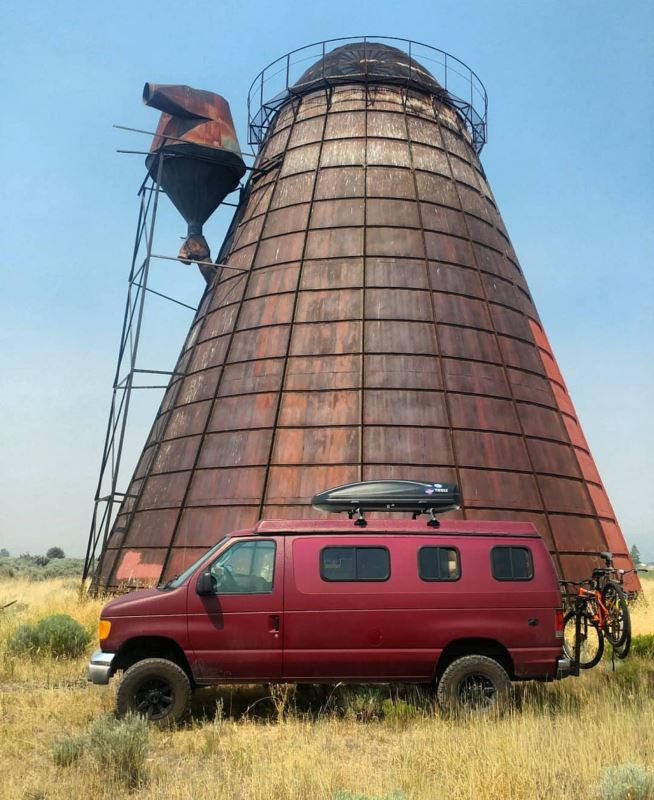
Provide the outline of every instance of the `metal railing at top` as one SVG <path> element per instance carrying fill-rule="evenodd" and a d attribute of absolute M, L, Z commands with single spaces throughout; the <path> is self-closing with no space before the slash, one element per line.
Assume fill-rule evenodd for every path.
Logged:
<path fill-rule="evenodd" d="M 469 132 L 475 148 L 478 154 L 487 140 L 487 93 L 479 77 L 459 59 L 437 48 L 417 42 L 396 37 L 367 36 L 325 40 L 294 50 L 272 62 L 255 77 L 248 94 L 249 145 L 260 145 L 265 138 L 271 123 L 277 112 L 291 99 L 323 86 L 328 87 L 346 82 L 402 84 L 430 91 L 459 112 Z M 330 59 L 325 59 L 335 48 L 356 43 L 373 46 L 378 44 L 387 45 L 403 51 L 408 59 L 401 69 L 406 74 L 382 74 L 374 69 L 370 73 L 367 60 L 359 73 L 351 70 L 345 75 L 332 71 Z M 301 76 L 313 66 L 311 80 L 300 83 Z M 425 75 L 426 69 L 439 86 L 434 86 Z"/>

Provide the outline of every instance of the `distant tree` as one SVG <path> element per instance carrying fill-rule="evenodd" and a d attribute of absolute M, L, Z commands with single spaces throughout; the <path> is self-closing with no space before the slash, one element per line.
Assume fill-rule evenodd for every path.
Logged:
<path fill-rule="evenodd" d="M 60 559 L 65 558 L 65 554 L 63 549 L 59 547 L 52 547 L 47 550 L 46 555 L 47 559 Z"/>
<path fill-rule="evenodd" d="M 5 558 L 10 556 L 10 555 L 9 551 L 5 548 L 0 548 L 0 557 Z"/>
<path fill-rule="evenodd" d="M 634 544 L 630 550 L 630 555 L 633 562 L 636 565 L 641 563 L 641 558 L 640 553 L 638 547 Z"/>

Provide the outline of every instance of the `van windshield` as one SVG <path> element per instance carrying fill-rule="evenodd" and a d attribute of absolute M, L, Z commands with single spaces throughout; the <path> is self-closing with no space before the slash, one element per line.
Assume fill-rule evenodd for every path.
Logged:
<path fill-rule="evenodd" d="M 182 585 L 192 574 L 203 561 L 215 553 L 220 546 L 229 538 L 229 536 L 225 536 L 220 540 L 209 550 L 205 553 L 179 575 L 174 577 L 167 582 L 157 587 L 161 590 L 168 590 L 175 589 Z"/>

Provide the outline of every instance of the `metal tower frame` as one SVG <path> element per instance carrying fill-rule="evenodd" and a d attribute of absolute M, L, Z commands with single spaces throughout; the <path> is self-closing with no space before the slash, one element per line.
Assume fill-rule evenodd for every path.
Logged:
<path fill-rule="evenodd" d="M 161 178 L 165 159 L 179 157 L 174 153 L 166 152 L 163 146 L 166 140 L 181 141 L 172 136 L 162 137 L 162 143 L 156 153 L 155 169 L 147 173 L 138 192 L 139 211 L 128 282 L 128 288 L 117 360 L 113 383 L 112 396 L 98 480 L 94 497 L 94 505 L 85 558 L 82 582 L 93 576 L 96 566 L 96 554 L 104 549 L 121 503 L 129 495 L 117 489 L 132 392 L 136 390 L 168 388 L 166 384 L 136 385 L 135 378 L 140 375 L 174 375 L 176 371 L 141 368 L 137 366 L 138 350 L 144 318 L 145 299 L 148 292 L 196 313 L 198 308 L 148 286 L 152 259 L 180 261 L 179 257 L 154 253 L 153 248 L 158 206 L 160 195 L 165 193 L 161 186 Z M 195 261 L 204 273 L 207 269 L 214 272 L 221 267 L 221 252 L 216 261 Z M 117 129 L 155 137 L 160 136 L 155 132 L 114 124 Z M 118 149 L 118 153 L 146 156 L 152 155 L 152 151 Z M 224 200 L 221 205 L 238 208 L 238 204 Z M 152 177 L 156 168 L 156 178 Z"/>
<path fill-rule="evenodd" d="M 161 190 L 159 181 L 165 156 L 160 150 L 157 161 L 157 181 L 147 175 L 138 193 L 140 201 L 137 226 L 128 281 L 128 288 L 117 361 L 113 383 L 113 390 L 100 469 L 94 500 L 94 508 L 84 564 L 83 582 L 92 574 L 97 549 L 99 544 L 104 548 L 118 507 L 126 495 L 117 488 L 132 390 L 155 386 L 136 386 L 135 379 L 138 374 L 169 374 L 161 370 L 146 370 L 137 367 L 137 356 L 143 321 L 146 294 L 150 292 L 165 296 L 149 288 L 148 284 L 158 203 Z M 171 302 L 181 302 L 166 296 Z"/>
<path fill-rule="evenodd" d="M 127 495 L 117 489 L 132 393 L 136 390 L 168 388 L 166 384 L 138 385 L 135 381 L 139 375 L 174 375 L 174 371 L 138 367 L 138 350 L 143 326 L 146 294 L 150 293 L 195 312 L 197 308 L 148 286 L 152 259 L 180 260 L 174 257 L 154 253 L 153 248 L 159 198 L 164 191 L 160 183 L 164 159 L 172 156 L 159 149 L 156 164 L 156 179 L 147 174 L 139 190 L 139 211 L 128 282 L 128 288 L 117 360 L 113 383 L 112 397 L 106 431 L 99 475 L 94 498 L 94 506 L 83 570 L 83 582 L 93 575 L 98 548 L 102 551 L 108 539 L 118 509 Z M 213 262 L 200 262 L 203 267 L 217 268 Z M 140 151 L 119 150 L 118 152 L 146 155 Z M 126 128 L 134 132 L 147 133 L 136 129 Z"/>

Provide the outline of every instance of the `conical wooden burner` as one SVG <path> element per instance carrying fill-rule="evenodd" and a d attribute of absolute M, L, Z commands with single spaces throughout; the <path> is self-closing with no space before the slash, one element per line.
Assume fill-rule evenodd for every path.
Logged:
<path fill-rule="evenodd" d="M 101 561 L 98 586 L 111 587 L 159 573 L 165 580 L 183 569 L 225 534 L 267 518 L 318 517 L 310 498 L 326 489 L 360 481 L 433 479 L 461 487 L 462 508 L 447 513 L 471 519 L 532 521 L 545 539 L 562 577 L 577 579 L 589 575 L 603 550 L 613 551 L 617 567 L 630 567 L 626 546 L 482 166 L 469 120 L 413 56 L 398 57 L 396 49 L 364 41 L 328 53 L 286 95 L 276 96 L 265 137 L 220 257 L 224 268 L 213 277 L 194 319 Z M 208 172 L 190 182 L 184 160 L 171 160 L 166 185 L 187 216 L 193 181 L 219 181 Z"/>

